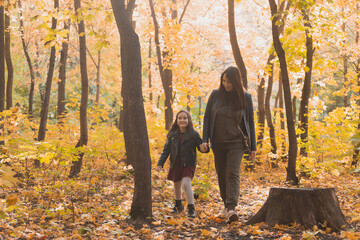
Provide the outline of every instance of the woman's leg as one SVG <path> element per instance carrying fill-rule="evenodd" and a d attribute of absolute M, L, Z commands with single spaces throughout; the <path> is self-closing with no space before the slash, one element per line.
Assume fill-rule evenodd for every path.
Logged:
<path fill-rule="evenodd" d="M 240 184 L 240 166 L 244 150 L 242 149 L 229 149 L 227 152 L 226 157 L 227 161 L 226 170 L 226 207 L 230 212 L 230 210 L 234 210 L 237 205 L 239 196 Z"/>
<path fill-rule="evenodd" d="M 226 157 L 226 151 L 228 150 L 217 150 L 213 149 L 214 156 L 215 160 L 215 165 L 216 171 L 218 178 L 218 183 L 221 197 L 225 205 L 226 201 L 226 176 L 226 168 L 227 164 Z"/>
<path fill-rule="evenodd" d="M 194 204 L 194 197 L 193 192 L 191 186 L 191 178 L 189 177 L 185 177 L 183 178 L 182 179 L 182 185 L 184 189 L 186 199 L 187 203 L 188 204 Z"/>

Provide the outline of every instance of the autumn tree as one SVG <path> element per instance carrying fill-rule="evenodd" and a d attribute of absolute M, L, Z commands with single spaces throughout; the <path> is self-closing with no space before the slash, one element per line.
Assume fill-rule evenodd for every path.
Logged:
<path fill-rule="evenodd" d="M 10 19 L 10 13 L 8 13 L 9 10 L 11 6 L 10 4 L 10 0 L 8 0 L 6 5 L 5 12 L 6 10 L 5 19 L 5 57 L 7 69 L 7 73 L 6 94 L 6 109 L 10 109 L 13 105 L 12 101 L 13 95 L 13 83 L 14 69 L 11 57 L 11 44 Z"/>
<path fill-rule="evenodd" d="M 50 100 L 51 92 L 51 88 L 53 77 L 54 70 L 55 66 L 56 50 L 54 44 L 52 47 L 51 45 L 49 64 L 45 86 L 45 92 L 44 101 L 42 105 L 40 123 L 37 140 L 42 142 L 45 138 L 48 113 L 49 104 Z M 57 24 L 57 19 L 56 17 L 52 17 L 52 21 L 51 28 L 53 32 L 49 34 L 54 34 Z M 54 9 L 57 13 L 59 6 L 59 0 L 54 0 Z M 39 160 L 35 160 L 35 165 L 36 167 L 40 167 L 40 162 Z M 47 41 L 46 45 L 50 45 L 52 43 Z"/>
<path fill-rule="evenodd" d="M 161 50 L 160 41 L 159 24 L 156 15 L 154 4 L 152 0 L 149 0 L 150 7 L 151 11 L 151 15 L 153 20 L 154 26 L 154 34 L 156 51 L 157 57 L 157 61 L 161 79 L 165 95 L 165 130 L 169 130 L 173 120 L 173 111 L 172 107 L 173 97 L 173 72 L 171 68 L 171 49 L 167 49 L 164 51 Z M 177 18 L 177 13 L 173 8 L 172 10 L 171 18 L 174 20 Z M 172 0 L 173 1 L 176 5 L 176 0 Z"/>
<path fill-rule="evenodd" d="M 301 140 L 303 144 L 300 149 L 300 155 L 307 157 L 307 148 L 306 144 L 308 137 L 308 116 L 309 110 L 308 108 L 311 89 L 311 83 L 313 59 L 313 52 L 314 54 L 312 34 L 311 32 L 312 28 L 309 17 L 310 11 L 310 6 L 303 6 L 301 11 L 303 18 L 305 28 L 306 46 L 306 68 L 304 81 L 301 98 L 300 106 L 299 119 L 300 123 L 299 124 L 302 131 L 300 135 Z"/>
<path fill-rule="evenodd" d="M 28 48 L 28 45 L 25 40 L 25 36 L 24 23 L 23 16 L 22 1 L 18 0 L 19 21 L 20 34 L 22 46 L 25 56 L 29 68 L 30 74 L 30 88 L 29 92 L 28 109 L 28 113 L 31 117 L 33 114 L 33 101 L 34 97 L 35 81 L 35 75 L 33 65 L 30 56 Z"/>
<path fill-rule="evenodd" d="M 61 118 L 65 111 L 65 96 L 66 76 L 66 71 L 68 52 L 68 47 L 69 33 L 67 33 L 65 38 L 63 42 L 62 43 L 62 47 L 60 55 L 59 69 L 58 94 L 58 109 L 57 107 L 58 119 L 60 119 Z M 70 22 L 64 22 L 64 30 L 69 30 Z"/>
<path fill-rule="evenodd" d="M 133 28 L 128 16 L 130 8 L 126 8 L 124 0 L 110 0 L 121 39 L 121 66 L 123 82 L 122 84 L 123 102 L 124 110 L 126 113 L 124 116 L 124 136 L 126 152 L 127 157 L 133 165 L 135 173 L 134 182 L 134 188 L 133 199 L 130 212 L 131 218 L 139 222 L 143 222 L 150 221 L 152 214 L 151 184 L 151 163 L 148 136 L 143 102 L 141 72 L 142 68 L 141 61 L 141 55 L 139 38 Z M 130 1 L 127 6 L 134 4 L 136 1 Z"/>
<path fill-rule="evenodd" d="M 228 0 L 228 23 L 229 29 L 230 41 L 234 57 L 236 64 L 240 71 L 242 81 L 245 88 L 247 89 L 248 85 L 247 76 L 247 70 L 237 41 L 236 30 L 235 26 L 234 5 L 234 0 Z"/>
<path fill-rule="evenodd" d="M 0 10 L 0 113 L 4 111 L 5 107 L 5 86 L 6 82 L 5 77 L 5 21 L 4 19 L 5 15 L 3 1 L 1 1 Z M 1 123 L 0 126 L 0 136 L 3 135 L 4 127 Z M 0 141 L 0 145 L 2 145 L 4 141 Z"/>
<path fill-rule="evenodd" d="M 79 141 L 75 147 L 83 147 L 87 145 L 88 141 L 87 113 L 88 97 L 88 78 L 87 69 L 86 46 L 86 42 L 85 25 L 83 17 L 80 11 L 81 9 L 81 0 L 74 0 L 74 4 L 78 26 L 79 44 L 80 65 L 81 85 L 81 93 L 80 116 L 80 137 Z M 76 177 L 80 172 L 82 167 L 83 159 L 84 152 L 82 151 L 79 155 L 77 161 L 73 161 L 70 171 L 70 177 Z"/>
<path fill-rule="evenodd" d="M 279 19 L 278 9 L 275 0 L 269 0 L 271 10 L 272 20 L 272 32 L 274 47 L 276 52 L 279 59 L 281 72 L 282 82 L 284 94 L 286 112 L 288 133 L 289 144 L 288 159 L 287 176 L 286 180 L 293 184 L 297 184 L 298 180 L 296 176 L 296 169 L 297 147 L 297 140 L 295 130 L 295 124 L 293 119 L 292 104 L 290 84 L 288 73 L 286 58 L 284 49 L 283 48 L 279 36 L 279 31 L 277 23 Z"/>

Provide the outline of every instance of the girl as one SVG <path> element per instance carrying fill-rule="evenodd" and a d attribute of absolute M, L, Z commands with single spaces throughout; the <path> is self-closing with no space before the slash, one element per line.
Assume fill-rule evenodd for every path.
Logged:
<path fill-rule="evenodd" d="M 190 113 L 185 110 L 181 110 L 176 114 L 176 118 L 171 127 L 167 135 L 167 140 L 157 165 L 161 169 L 170 154 L 170 167 L 167 179 L 174 182 L 175 198 L 175 205 L 171 213 L 180 213 L 184 208 L 181 200 L 182 196 L 181 187 L 183 187 L 185 192 L 186 198 L 188 205 L 188 217 L 195 218 L 194 195 L 191 186 L 191 180 L 194 175 L 196 164 L 196 147 L 200 150 L 199 145 L 203 143 L 198 132 L 194 129 Z"/>

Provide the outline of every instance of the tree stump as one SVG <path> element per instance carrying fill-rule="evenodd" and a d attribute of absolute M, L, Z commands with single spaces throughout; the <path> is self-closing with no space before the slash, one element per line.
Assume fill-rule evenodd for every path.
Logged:
<path fill-rule="evenodd" d="M 251 218 L 245 224 L 253 224 L 261 222 L 264 222 L 271 226 L 278 224 L 290 224 L 295 222 L 301 224 L 307 229 L 311 228 L 315 225 L 330 227 L 335 231 L 339 231 L 341 229 L 350 227 L 346 220 L 344 215 L 340 209 L 338 200 L 335 194 L 335 188 L 270 188 L 269 196 L 262 208 Z"/>

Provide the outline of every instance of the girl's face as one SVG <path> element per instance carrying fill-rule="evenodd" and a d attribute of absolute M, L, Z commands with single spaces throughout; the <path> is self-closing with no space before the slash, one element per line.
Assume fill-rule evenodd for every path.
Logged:
<path fill-rule="evenodd" d="M 222 83 L 226 91 L 229 92 L 233 91 L 233 86 L 230 81 L 227 77 L 225 73 L 223 76 Z"/>
<path fill-rule="evenodd" d="M 177 123 L 179 127 L 181 132 L 185 132 L 187 127 L 189 123 L 189 120 L 187 114 L 184 112 L 180 112 L 182 113 L 178 114 L 177 121 Z"/>

